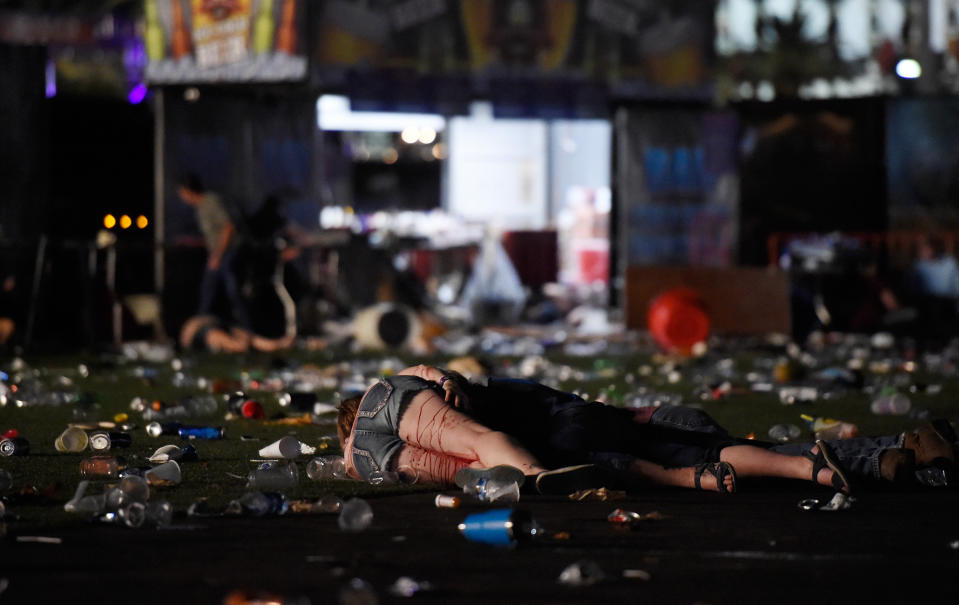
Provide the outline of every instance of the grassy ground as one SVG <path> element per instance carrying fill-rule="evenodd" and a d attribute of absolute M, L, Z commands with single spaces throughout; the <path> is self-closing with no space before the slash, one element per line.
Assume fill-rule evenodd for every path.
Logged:
<path fill-rule="evenodd" d="M 186 396 L 210 393 L 209 388 L 173 386 L 174 370 L 170 363 L 147 363 L 114 356 L 79 354 L 53 357 L 22 357 L 25 365 L 18 369 L 12 357 L 0 358 L 0 368 L 9 373 L 8 385 L 34 376 L 50 388 L 83 395 L 80 403 L 20 407 L 10 404 L 0 408 L 0 432 L 14 428 L 31 443 L 30 455 L 0 458 L 0 466 L 14 476 L 14 491 L 7 496 L 8 520 L 21 530 L 44 530 L 87 522 L 62 510 L 81 479 L 78 466 L 91 452 L 75 454 L 57 453 L 53 442 L 69 423 L 109 420 L 124 412 L 135 426 L 132 447 L 116 451 L 132 466 L 148 466 L 147 458 L 162 444 L 184 444 L 178 437 L 152 438 L 145 433 L 143 416 L 129 409 L 133 397 L 172 403 Z M 873 415 L 868 408 L 873 395 L 856 388 L 834 398 L 784 406 L 776 393 L 750 392 L 745 375 L 751 371 L 769 372 L 781 351 L 739 349 L 714 352 L 701 359 L 669 360 L 648 353 L 582 358 L 549 353 L 544 358 L 499 357 L 493 360 L 499 372 L 516 374 L 524 370 L 559 387 L 621 405 L 639 392 L 678 393 L 684 402 L 700 405 L 736 435 L 765 438 L 770 425 L 791 422 L 803 428 L 803 440 L 813 437 L 798 415 L 828 416 L 856 423 L 864 435 L 893 433 L 919 424 L 919 418 Z M 247 395 L 263 403 L 267 420 L 226 419 L 223 400 L 215 414 L 190 419 L 189 423 L 226 427 L 225 439 L 194 441 L 200 460 L 182 463 L 183 482 L 177 486 L 155 489 L 152 497 L 170 500 L 179 515 L 201 496 L 218 509 L 245 492 L 244 476 L 255 467 L 259 448 L 289 433 L 318 449 L 316 454 L 340 454 L 333 417 L 302 425 L 279 424 L 273 421 L 300 415 L 280 406 L 272 379 L 297 370 L 337 376 L 337 387 L 347 380 L 356 383 L 371 380 L 385 360 L 391 368 L 425 360 L 327 351 L 320 353 L 299 353 L 276 357 L 256 355 L 232 356 L 206 355 L 182 358 L 187 375 L 209 379 L 220 391 L 246 386 Z M 912 373 L 903 370 L 900 362 L 894 362 L 889 370 L 865 371 L 865 384 L 894 383 L 912 399 L 913 407 L 927 410 L 931 417 L 945 417 L 959 422 L 959 407 L 955 403 L 959 379 L 925 371 L 921 363 Z M 306 478 L 304 461 L 299 461 L 300 483 L 286 494 L 290 499 L 315 499 L 331 493 L 344 497 L 421 491 L 423 487 L 375 487 L 352 481 L 313 482 Z M 736 390 L 720 399 L 702 399 L 702 383 L 718 384 L 717 374 L 729 376 Z M 320 402 L 336 403 L 339 388 L 328 386 L 315 391 Z M 936 394 L 908 391 L 916 385 L 942 385 Z M 440 356 L 424 361 L 445 366 L 450 357 Z M 793 383 L 799 383 L 804 374 L 793 364 Z M 821 367 L 845 362 L 822 357 Z M 90 493 L 104 489 L 106 485 L 96 484 Z"/>

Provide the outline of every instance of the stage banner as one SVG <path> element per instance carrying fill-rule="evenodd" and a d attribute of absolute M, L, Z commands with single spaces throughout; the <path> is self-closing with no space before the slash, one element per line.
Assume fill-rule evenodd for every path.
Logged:
<path fill-rule="evenodd" d="M 304 0 L 145 0 L 144 41 L 148 59 L 146 74 L 147 81 L 154 84 L 172 84 L 209 82 L 292 81 L 304 79 L 307 73 L 307 62 L 302 50 Z"/>
<path fill-rule="evenodd" d="M 678 0 L 665 9 L 657 3 L 620 0 L 323 0 L 311 16 L 311 77 L 317 86 L 353 89 L 377 89 L 382 78 L 416 83 L 378 101 L 388 110 L 391 103 L 408 103 L 401 93 L 416 91 L 423 103 L 444 95 L 444 82 L 454 78 L 467 79 L 472 96 L 501 97 L 507 114 L 526 113 L 544 108 L 551 114 L 575 117 L 598 107 L 604 112 L 610 97 L 710 99 L 712 92 L 714 2 Z M 563 99 L 550 95 L 563 90 Z"/>

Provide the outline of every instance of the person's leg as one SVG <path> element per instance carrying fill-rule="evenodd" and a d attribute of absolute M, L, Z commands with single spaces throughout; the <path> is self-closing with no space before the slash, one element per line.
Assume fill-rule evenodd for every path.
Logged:
<path fill-rule="evenodd" d="M 657 464 L 641 459 L 634 459 L 625 473 L 627 487 L 641 487 L 645 485 L 655 485 L 688 488 L 695 488 L 696 469 L 692 467 L 666 468 Z M 735 490 L 735 479 L 733 475 L 727 473 L 722 480 L 726 489 L 720 489 L 716 477 L 710 473 L 706 472 L 701 474 L 701 489 L 712 491 L 719 491 L 730 492 Z"/>
<path fill-rule="evenodd" d="M 827 486 L 833 486 L 834 471 L 824 465 L 813 478 L 814 461 L 804 456 L 789 456 L 758 447 L 747 445 L 735 445 L 723 449 L 720 453 L 720 459 L 733 465 L 740 477 L 772 477 L 808 480 L 814 480 L 818 483 Z M 810 454 L 816 455 L 820 453 L 820 447 L 817 443 L 810 450 Z"/>
<path fill-rule="evenodd" d="M 884 477 L 881 468 L 884 454 L 887 450 L 896 449 L 903 447 L 903 435 L 899 435 L 828 440 L 827 444 L 836 455 L 839 463 L 846 471 L 857 477 L 872 481 L 891 478 Z M 778 444 L 771 447 L 770 451 L 788 456 L 803 456 L 815 446 L 815 442 L 798 442 L 794 443 Z"/>
<path fill-rule="evenodd" d="M 241 293 L 234 269 L 234 264 L 235 252 L 229 251 L 222 258 L 219 273 L 236 322 L 240 326 L 248 330 L 253 329 L 246 302 Z"/>
<path fill-rule="evenodd" d="M 218 281 L 218 270 L 214 270 L 207 267 L 204 271 L 201 281 L 199 303 L 197 308 L 196 315 L 208 315 L 213 307 L 217 291 Z"/>

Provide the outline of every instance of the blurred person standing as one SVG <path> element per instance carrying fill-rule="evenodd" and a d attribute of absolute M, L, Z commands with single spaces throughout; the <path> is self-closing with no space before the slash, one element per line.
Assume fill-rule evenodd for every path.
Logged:
<path fill-rule="evenodd" d="M 178 195 L 187 204 L 194 207 L 198 224 L 203 235 L 207 252 L 207 260 L 201 284 L 200 300 L 196 315 L 208 315 L 212 310 L 218 287 L 222 283 L 231 307 L 234 321 L 243 328 L 250 329 L 251 324 L 246 305 L 240 294 L 233 265 L 237 249 L 236 240 L 236 229 L 219 196 L 207 190 L 198 176 L 194 174 L 190 174 L 181 179 L 178 189 Z"/>
<path fill-rule="evenodd" d="M 959 329 L 959 265 L 953 255 L 947 252 L 943 238 L 936 234 L 929 234 L 921 237 L 917 243 L 917 256 L 908 278 L 909 292 L 919 317 L 918 334 L 921 342 L 928 347 L 937 347 L 945 344 Z"/>

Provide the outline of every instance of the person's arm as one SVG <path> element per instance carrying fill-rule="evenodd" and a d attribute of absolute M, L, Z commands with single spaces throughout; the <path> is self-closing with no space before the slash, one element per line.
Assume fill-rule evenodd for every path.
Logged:
<path fill-rule="evenodd" d="M 215 270 L 219 268 L 223 255 L 227 250 L 233 235 L 235 229 L 232 222 L 227 222 L 221 230 L 218 238 L 216 247 L 211 253 L 208 262 L 208 266 L 211 270 Z"/>
<path fill-rule="evenodd" d="M 459 381 L 466 380 L 458 373 L 444 370 L 436 367 L 421 364 L 416 366 L 409 367 L 399 371 L 397 375 L 406 375 L 415 376 L 441 385 L 446 393 L 445 400 L 458 408 L 469 409 L 469 400 Z"/>
<path fill-rule="evenodd" d="M 545 470 L 534 456 L 513 438 L 505 433 L 492 430 L 453 408 L 445 402 L 434 391 L 424 390 L 412 398 L 399 423 L 399 436 L 405 443 L 436 453 L 461 459 L 477 461 L 481 467 L 487 468 L 502 464 L 518 468 L 526 474 L 535 474 Z"/>

